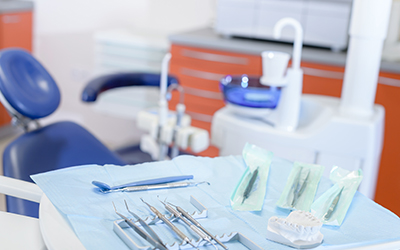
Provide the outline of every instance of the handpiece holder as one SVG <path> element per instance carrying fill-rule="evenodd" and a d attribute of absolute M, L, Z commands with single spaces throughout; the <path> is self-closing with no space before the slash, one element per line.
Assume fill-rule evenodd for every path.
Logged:
<path fill-rule="evenodd" d="M 284 18 L 279 20 L 274 27 L 274 38 L 279 39 L 283 28 L 288 25 L 292 26 L 295 30 L 295 36 L 293 49 L 292 62 L 291 68 L 287 70 L 286 75 L 284 75 L 290 55 L 286 53 L 269 51 L 263 52 L 263 75 L 260 80 L 261 84 L 272 86 L 277 86 L 282 87 L 280 100 L 276 109 L 277 117 L 276 128 L 285 131 L 293 131 L 297 128 L 299 119 L 300 111 L 302 89 L 303 73 L 302 69 L 300 68 L 303 33 L 302 25 L 296 20 L 292 18 Z"/>
<path fill-rule="evenodd" d="M 157 111 L 149 110 L 141 111 L 137 116 L 137 127 L 142 130 L 148 132 L 149 134 L 142 135 L 140 145 L 141 150 L 151 155 L 152 159 L 161 161 L 168 159 L 168 153 L 169 145 L 172 144 L 171 157 L 173 158 L 179 154 L 179 149 L 186 150 L 189 146 L 193 153 L 198 153 L 208 148 L 209 144 L 209 136 L 208 131 L 197 127 L 190 126 L 191 120 L 189 116 L 184 114 L 185 108 L 182 97 L 177 107 L 176 112 L 170 112 L 168 106 L 168 96 L 170 95 L 168 85 L 168 79 L 169 63 L 171 59 L 171 53 L 167 53 L 162 60 L 160 82 L 160 93 Z M 182 86 L 173 88 L 179 89 L 183 92 Z"/>

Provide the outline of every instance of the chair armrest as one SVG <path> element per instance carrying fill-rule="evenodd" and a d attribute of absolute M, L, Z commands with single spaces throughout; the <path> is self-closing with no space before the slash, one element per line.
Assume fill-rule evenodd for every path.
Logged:
<path fill-rule="evenodd" d="M 159 87 L 160 83 L 160 74 L 144 73 L 117 73 L 119 74 L 114 74 L 102 76 L 96 78 L 92 80 L 88 83 L 83 91 L 82 96 L 82 100 L 85 102 L 92 102 L 96 101 L 98 95 L 103 92 L 109 89 L 120 87 L 133 86 L 150 86 Z M 174 76 L 169 76 L 167 82 L 168 86 L 174 83 L 178 83 L 178 80 Z"/>
<path fill-rule="evenodd" d="M 0 193 L 27 200 L 39 203 L 42 195 L 43 195 L 43 191 L 35 184 L 30 182 L 20 180 L 0 175 Z"/>

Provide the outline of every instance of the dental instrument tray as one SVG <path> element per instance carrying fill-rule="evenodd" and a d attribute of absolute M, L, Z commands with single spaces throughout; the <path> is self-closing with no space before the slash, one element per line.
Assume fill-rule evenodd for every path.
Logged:
<path fill-rule="evenodd" d="M 220 83 L 220 87 L 223 94 L 225 102 L 236 105 L 252 108 L 257 108 L 261 109 L 265 108 L 272 109 L 276 108 L 280 97 L 281 91 L 281 87 L 271 86 L 264 85 L 260 83 L 260 77 L 254 76 L 250 76 L 243 74 L 245 75 L 235 75 L 237 76 L 228 75 L 221 79 Z"/>
<path fill-rule="evenodd" d="M 137 225 L 136 227 L 140 227 L 144 224 L 150 225 L 160 223 L 165 223 L 157 216 L 149 216 L 140 222 L 141 218 L 136 221 L 125 217 L 125 219 L 117 220 L 113 222 L 113 230 L 128 247 L 133 250 L 147 250 L 154 249 L 154 245 L 138 243 L 138 238 L 128 231 L 127 230 L 131 225 L 133 223 Z M 210 240 L 215 240 L 215 242 L 221 245 L 225 249 L 229 249 L 223 243 L 236 241 L 242 244 L 251 250 L 262 250 L 262 248 L 239 232 L 234 232 L 230 233 L 226 233 L 220 236 L 217 235 L 209 237 Z M 213 244 L 215 248 L 218 248 L 214 244 L 201 238 L 197 239 L 190 239 L 187 243 L 185 240 L 162 244 L 162 248 L 169 250 L 175 250 L 195 248 L 208 244 Z M 208 217 L 208 212 L 207 208 L 191 195 L 190 198 L 190 202 L 198 211 L 194 212 L 187 216 L 191 217 L 192 222 L 195 221 L 197 226 L 206 232 L 197 221 L 199 219 L 203 219 Z M 170 221 L 178 220 L 178 218 L 173 214 L 167 215 L 164 217 Z M 133 214 L 128 208 L 127 206 L 128 211 Z"/>

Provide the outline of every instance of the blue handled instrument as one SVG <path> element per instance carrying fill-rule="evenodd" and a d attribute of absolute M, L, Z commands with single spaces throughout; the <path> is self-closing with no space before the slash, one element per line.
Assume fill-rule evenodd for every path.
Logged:
<path fill-rule="evenodd" d="M 127 187 L 140 186 L 147 185 L 162 184 L 167 183 L 184 180 L 193 179 L 193 175 L 183 175 L 179 176 L 174 176 L 158 178 L 146 180 L 138 181 L 133 182 L 115 186 L 112 187 L 107 184 L 103 182 L 97 181 L 92 181 L 92 184 L 98 187 L 99 187 L 101 192 L 109 192 L 113 190 L 117 190 L 122 189 Z"/>

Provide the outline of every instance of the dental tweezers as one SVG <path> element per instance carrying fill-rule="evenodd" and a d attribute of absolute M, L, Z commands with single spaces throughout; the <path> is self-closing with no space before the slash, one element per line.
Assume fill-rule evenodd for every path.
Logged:
<path fill-rule="evenodd" d="M 293 191 L 293 199 L 291 205 L 293 208 L 304 191 L 307 185 L 307 182 L 309 178 L 310 174 L 310 169 L 308 172 L 306 176 L 306 177 L 302 183 L 301 185 L 300 182 L 300 178 L 302 170 L 302 168 L 301 168 L 298 173 L 296 178 L 296 182 L 294 183 L 292 187 Z"/>

